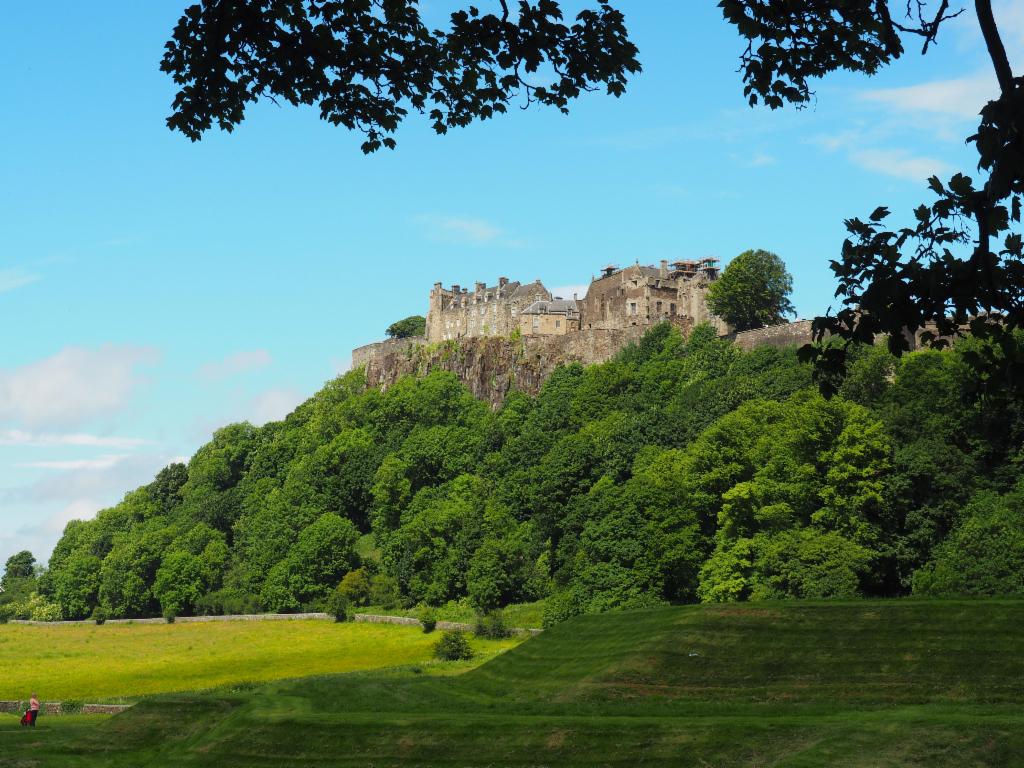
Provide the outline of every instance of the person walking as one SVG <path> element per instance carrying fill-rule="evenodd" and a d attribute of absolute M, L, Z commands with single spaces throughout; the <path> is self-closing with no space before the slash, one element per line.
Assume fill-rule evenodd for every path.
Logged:
<path fill-rule="evenodd" d="M 40 708 L 40 703 L 36 696 L 37 695 L 33 692 L 30 699 L 30 704 L 28 714 L 29 719 L 28 726 L 35 727 Z"/>

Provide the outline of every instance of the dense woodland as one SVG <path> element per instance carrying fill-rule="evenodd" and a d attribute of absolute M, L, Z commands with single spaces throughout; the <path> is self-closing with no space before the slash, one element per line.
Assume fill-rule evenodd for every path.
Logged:
<path fill-rule="evenodd" d="M 480 612 L 544 598 L 546 624 L 580 613 L 665 602 L 958 594 L 1024 593 L 1024 483 L 1020 483 L 1024 426 L 1019 401 L 969 365 L 978 343 L 968 338 L 947 351 L 923 350 L 894 359 L 884 348 L 860 348 L 836 397 L 824 399 L 794 349 L 761 348 L 747 353 L 701 326 L 686 339 L 665 324 L 603 365 L 558 368 L 536 397 L 513 392 L 497 412 L 472 397 L 453 375 L 440 372 L 401 380 L 385 393 L 367 388 L 358 369 L 332 381 L 280 423 L 227 425 L 185 465 L 173 464 L 95 519 L 69 523 L 46 568 L 8 567 L 5 615 L 82 618 L 96 613 L 116 617 L 259 611 L 287 612 L 321 608 L 343 580 L 352 600 L 390 607 L 468 600 Z"/>

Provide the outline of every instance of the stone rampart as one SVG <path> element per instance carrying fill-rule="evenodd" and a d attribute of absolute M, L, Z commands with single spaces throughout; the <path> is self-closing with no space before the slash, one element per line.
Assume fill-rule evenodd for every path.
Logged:
<path fill-rule="evenodd" d="M 352 367 L 357 368 L 367 365 L 371 360 L 387 356 L 408 352 L 427 343 L 424 335 L 414 337 L 390 339 L 358 347 L 352 351 Z"/>
<path fill-rule="evenodd" d="M 727 337 L 734 341 L 741 348 L 748 351 L 761 346 L 781 347 L 793 345 L 803 345 L 812 342 L 812 320 L 797 320 L 796 321 L 732 334 Z"/>

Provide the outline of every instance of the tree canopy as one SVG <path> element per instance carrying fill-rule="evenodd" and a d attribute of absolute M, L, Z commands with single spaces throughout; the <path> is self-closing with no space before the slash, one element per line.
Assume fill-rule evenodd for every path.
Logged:
<path fill-rule="evenodd" d="M 407 606 L 463 601 L 481 612 L 544 598 L 548 623 L 578 613 L 657 603 L 922 594 L 1021 594 L 1024 547 L 1019 460 L 1024 443 L 1022 403 L 991 398 L 967 358 L 987 342 L 968 338 L 947 351 L 921 350 L 896 359 L 883 347 L 856 347 L 847 379 L 833 399 L 822 398 L 794 348 L 741 350 L 703 325 L 685 338 L 665 323 L 605 364 L 559 367 L 534 397 L 513 391 L 497 411 L 474 399 L 452 374 L 440 371 L 401 379 L 383 392 L 367 388 L 361 369 L 330 382 L 282 422 L 224 427 L 184 465 L 173 465 L 94 519 L 69 523 L 43 575 L 12 595 L 15 615 L 84 618 L 99 608 L 111 617 L 323 610 L 340 594 L 352 605 Z"/>
<path fill-rule="evenodd" d="M 711 311 L 721 317 L 738 331 L 743 331 L 784 322 L 787 315 L 795 314 L 789 298 L 792 288 L 792 278 L 781 258 L 775 254 L 764 250 L 747 250 L 729 262 L 718 280 L 712 283 L 707 292 L 707 305 Z"/>
<path fill-rule="evenodd" d="M 426 329 L 426 320 L 423 316 L 417 315 L 413 315 L 397 321 L 389 326 L 386 330 L 388 337 L 393 338 L 406 338 L 425 335 Z"/>
<path fill-rule="evenodd" d="M 497 13 L 483 13 L 471 4 L 452 13 L 447 30 L 432 30 L 423 23 L 416 0 L 205 0 L 187 8 L 174 30 L 160 66 L 179 87 L 167 125 L 196 141 L 215 124 L 228 132 L 243 120 L 246 106 L 262 97 L 318 107 L 322 119 L 364 133 L 363 152 L 395 147 L 393 133 L 411 110 L 426 115 L 437 133 L 505 112 L 515 98 L 568 111 L 569 102 L 583 92 L 602 87 L 613 96 L 623 94 L 628 76 L 640 71 L 636 47 L 628 38 L 622 13 L 600 0 L 579 12 L 573 24 L 564 24 L 560 4 L 554 0 L 521 0 L 515 14 L 503 0 Z"/>

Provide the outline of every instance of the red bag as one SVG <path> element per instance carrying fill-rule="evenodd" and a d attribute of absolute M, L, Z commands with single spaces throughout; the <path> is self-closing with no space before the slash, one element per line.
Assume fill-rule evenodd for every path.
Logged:
<path fill-rule="evenodd" d="M 30 720 L 31 716 L 30 711 L 26 711 L 21 719 L 20 724 L 23 726 L 27 726 L 30 724 Z"/>

